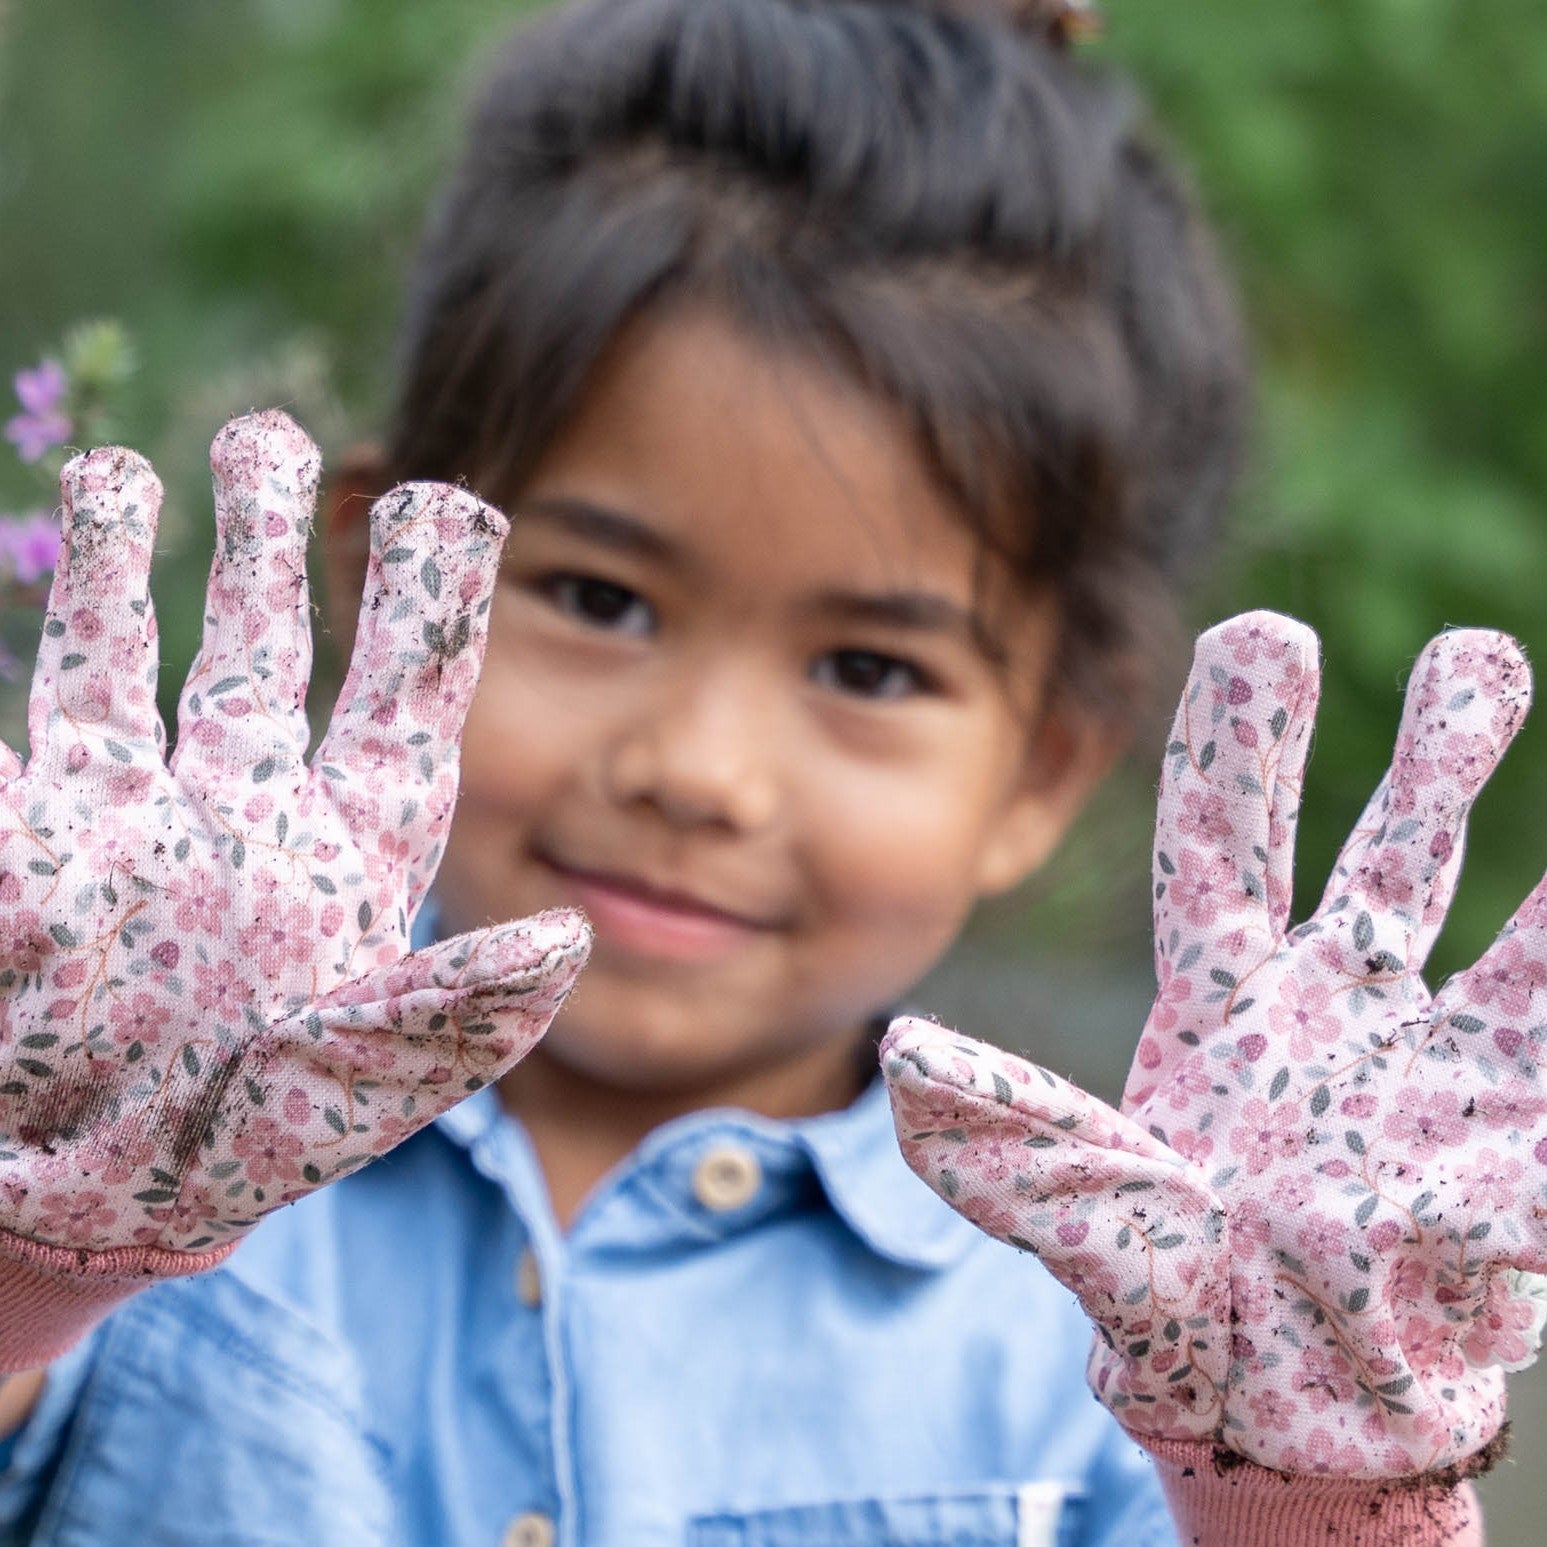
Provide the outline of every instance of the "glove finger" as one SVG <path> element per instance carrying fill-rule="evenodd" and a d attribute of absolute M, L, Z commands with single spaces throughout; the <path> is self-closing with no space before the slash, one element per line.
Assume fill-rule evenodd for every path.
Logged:
<path fill-rule="evenodd" d="M 260 783 L 276 774 L 293 781 L 300 772 L 309 738 L 305 704 L 312 654 L 306 561 L 320 467 L 318 448 L 287 415 L 274 410 L 231 421 L 216 435 L 211 451 L 217 534 L 207 593 L 202 645 L 181 693 L 174 769 L 197 786 L 229 785 L 232 775 Z"/>
<path fill-rule="evenodd" d="M 997 1239 L 1033 1252 L 1078 1298 L 1112 1348 L 1125 1360 L 1162 1372 L 1157 1378 L 1167 1385 L 1180 1360 L 1199 1374 L 1199 1409 L 1216 1409 L 1228 1362 L 1228 1257 L 1223 1206 L 1194 1168 L 1128 1118 L 1064 1080 L 1010 1055 L 918 1019 L 895 1020 L 880 1047 L 901 1148 L 911 1168 L 952 1207 Z"/>
<path fill-rule="evenodd" d="M 1474 1106 L 1491 1127 L 1515 1131 L 1540 1145 L 1533 1156 L 1538 1166 L 1547 1166 L 1547 880 L 1541 880 L 1477 963 L 1447 980 L 1432 1003 L 1428 1042 L 1445 1038 L 1447 1054 L 1464 1057 L 1481 1071 L 1486 1085 L 1476 1089 Z M 1537 1222 L 1547 1227 L 1547 1211 Z"/>
<path fill-rule="evenodd" d="M 1258 611 L 1228 621 L 1202 634 L 1163 763 L 1156 840 L 1156 935 L 1175 929 L 1188 938 L 1227 933 L 1245 921 L 1276 936 L 1287 918 L 1293 857 L 1290 827 L 1298 811 L 1301 784 L 1319 688 L 1318 644 L 1313 631 L 1293 619 Z"/>
<path fill-rule="evenodd" d="M 33 766 L 79 774 L 88 764 L 120 769 L 127 763 L 159 765 L 165 737 L 155 699 L 158 665 L 157 632 L 148 579 L 163 488 L 147 460 L 132 451 L 109 446 L 73 458 L 62 470 L 63 531 L 29 702 L 28 724 Z"/>
<path fill-rule="evenodd" d="M 194 1250 L 254 1222 L 262 1214 L 356 1168 L 392 1148 L 466 1096 L 498 1079 L 535 1045 L 568 993 L 589 951 L 590 927 L 577 911 L 555 911 L 440 942 L 342 986 L 280 1024 L 233 1063 L 203 1124 L 199 1165 L 158 1245 Z"/>
<path fill-rule="evenodd" d="M 1154 855 L 1155 952 L 1160 994 L 1123 1096 L 1124 1111 L 1139 1105 L 1198 1044 L 1229 1021 L 1243 961 L 1259 959 L 1282 938 L 1290 904 L 1295 826 L 1320 685 L 1318 643 L 1307 626 L 1271 612 L 1253 612 L 1227 621 L 1201 635 L 1162 766 Z M 1194 992 L 1200 978 L 1213 981 L 1213 989 Z"/>
<path fill-rule="evenodd" d="M 1460 871 L 1467 818 L 1475 798 L 1523 722 L 1531 696 L 1530 670 L 1516 643 L 1504 634 L 1479 630 L 1453 630 L 1435 638 L 1419 656 L 1409 683 L 1391 768 L 1340 855 L 1314 921 L 1343 938 L 1347 955 L 1361 971 L 1399 974 L 1421 970 L 1448 911 Z"/>
<path fill-rule="evenodd" d="M 461 729 L 476 686 L 487 636 L 489 608 L 507 523 L 503 515 L 462 490 L 435 484 L 414 484 L 389 492 L 372 509 L 372 546 L 361 613 L 351 663 L 329 730 L 313 762 L 347 822 L 350 790 L 377 793 L 385 779 L 403 798 L 392 824 L 400 842 L 406 842 L 409 911 L 416 907 L 432 876 L 440 842 L 455 800 Z M 352 832 L 360 847 L 371 848 L 377 834 Z"/>

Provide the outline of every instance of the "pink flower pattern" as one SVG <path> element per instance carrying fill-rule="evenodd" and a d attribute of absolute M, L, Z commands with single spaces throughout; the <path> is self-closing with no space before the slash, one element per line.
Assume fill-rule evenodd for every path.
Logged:
<path fill-rule="evenodd" d="M 1191 849 L 1185 849 L 1179 856 L 1177 873 L 1171 883 L 1171 895 L 1174 906 L 1189 924 L 1196 926 L 1213 925 L 1222 907 L 1229 908 L 1240 888 L 1231 888 L 1235 878 L 1235 864 L 1225 855 L 1206 857 Z"/>
<path fill-rule="evenodd" d="M 1468 1131 L 1459 1094 L 1453 1090 L 1424 1091 L 1411 1085 L 1396 1093 L 1392 1109 L 1385 1118 L 1383 1126 L 1386 1137 L 1397 1141 L 1414 1160 L 1432 1159 L 1442 1148 L 1462 1144 Z"/>
<path fill-rule="evenodd" d="M 1303 1060 L 1311 1057 L 1324 1046 L 1336 1043 L 1344 1027 L 1335 1013 L 1331 986 L 1324 982 L 1305 982 L 1296 977 L 1286 977 L 1280 983 L 1277 1002 L 1268 1010 L 1269 1023 L 1274 1033 L 1283 1040 L 1293 1058 Z"/>
<path fill-rule="evenodd" d="M 1469 1364 L 1480 1367 L 1496 1364 L 1507 1370 L 1521 1369 L 1533 1361 L 1540 1337 L 1544 1307 L 1540 1300 L 1516 1294 L 1504 1273 L 1497 1273 L 1491 1280 L 1485 1297 L 1460 1340 L 1460 1350 Z"/>

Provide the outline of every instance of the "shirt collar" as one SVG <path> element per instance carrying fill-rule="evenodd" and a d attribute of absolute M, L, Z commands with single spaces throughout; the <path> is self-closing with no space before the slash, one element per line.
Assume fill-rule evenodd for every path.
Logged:
<path fill-rule="evenodd" d="M 977 1239 L 978 1232 L 916 1177 L 904 1161 L 897 1142 L 885 1083 L 877 1074 L 852 1104 L 841 1110 L 789 1121 L 721 1109 L 688 1114 L 648 1137 L 640 1154 L 665 1142 L 679 1143 L 701 1125 L 723 1129 L 729 1120 L 756 1135 L 761 1142 L 789 1152 L 811 1167 L 833 1211 L 873 1253 L 900 1266 L 924 1271 L 944 1269 L 958 1260 Z M 440 1116 L 435 1125 L 448 1138 L 469 1152 L 500 1123 L 517 1121 L 506 1113 L 492 1087 L 483 1089 Z M 437 938 L 434 902 L 426 902 L 414 924 L 413 944 L 417 948 Z"/>
<path fill-rule="evenodd" d="M 875 1253 L 903 1266 L 926 1270 L 942 1269 L 956 1262 L 978 1237 L 977 1229 L 943 1202 L 908 1168 L 898 1145 L 885 1083 L 878 1074 L 849 1108 L 789 1123 L 788 1130 L 809 1156 L 832 1208 Z"/>
<path fill-rule="evenodd" d="M 718 1139 L 737 1129 L 756 1140 L 762 1153 L 783 1151 L 797 1164 L 810 1168 L 835 1215 L 875 1254 L 902 1267 L 924 1271 L 941 1270 L 954 1264 L 978 1237 L 975 1228 L 941 1201 L 907 1166 L 897 1145 L 885 1085 L 878 1076 L 848 1109 L 787 1122 L 750 1113 L 718 1109 L 688 1114 L 652 1134 L 625 1166 L 656 1159 L 662 1150 L 690 1147 L 696 1132 L 712 1130 Z M 475 1157 L 500 1124 L 520 1124 L 504 1110 L 493 1087 L 486 1087 L 435 1119 L 442 1135 Z"/>

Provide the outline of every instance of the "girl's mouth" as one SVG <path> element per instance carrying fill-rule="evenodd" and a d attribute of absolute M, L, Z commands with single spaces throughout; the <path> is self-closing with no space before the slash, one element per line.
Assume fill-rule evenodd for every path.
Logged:
<path fill-rule="evenodd" d="M 646 881 L 622 875 L 577 869 L 542 856 L 540 861 L 561 883 L 564 900 L 584 909 L 600 942 L 636 955 L 684 962 L 707 961 L 731 954 L 771 927 L 674 890 L 656 887 Z"/>

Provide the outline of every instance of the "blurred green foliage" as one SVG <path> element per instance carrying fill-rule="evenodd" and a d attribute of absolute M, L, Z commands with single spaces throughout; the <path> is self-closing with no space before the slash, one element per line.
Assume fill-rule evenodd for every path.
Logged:
<path fill-rule="evenodd" d="M 200 629 L 203 580 L 211 542 L 205 447 L 223 419 L 256 406 L 285 404 L 332 453 L 375 428 L 390 391 L 396 304 L 430 189 L 459 137 L 462 108 L 482 55 L 525 7 L 506 0 L 450 0 L 388 6 L 359 0 L 138 0 L 131 9 L 107 0 L 0 0 L 0 370 L 29 365 L 83 316 L 113 316 L 125 325 L 141 356 L 137 393 L 121 427 L 123 438 L 150 453 L 169 491 L 154 587 L 162 629 L 163 707 L 169 714 Z M 0 510 L 24 498 L 0 457 Z"/>
<path fill-rule="evenodd" d="M 1389 756 L 1404 671 L 1428 636 L 1447 624 L 1478 624 L 1512 631 L 1538 660 L 1547 660 L 1547 258 L 1547 22 L 1538 0 L 1310 0 L 1297 6 L 1198 0 L 1184 7 L 1113 3 L 1111 49 L 1136 69 L 1174 141 L 1183 147 L 1240 272 L 1261 358 L 1261 435 L 1255 476 L 1241 505 L 1239 547 L 1211 591 L 1213 614 L 1267 604 L 1305 619 L 1323 635 L 1325 690 L 1300 846 L 1300 913 L 1312 908 L 1333 856 Z M 1547 865 L 1547 739 L 1530 724 L 1478 806 L 1460 901 L 1434 962 L 1439 975 L 1473 960 Z"/>
<path fill-rule="evenodd" d="M 1328 681 L 1301 843 L 1302 912 L 1389 755 L 1404 671 L 1425 639 L 1445 624 L 1475 622 L 1511 629 L 1530 649 L 1547 641 L 1537 588 L 1547 569 L 1547 175 L 1547 31 L 1538 0 L 1312 0 L 1300 5 L 1110 0 L 1108 36 L 1094 52 L 1132 69 L 1195 178 L 1240 273 L 1262 360 L 1259 448 L 1235 543 L 1195 618 L 1272 605 L 1309 620 L 1325 639 Z M 135 0 L 0 0 L 0 367 L 26 366 L 82 316 L 114 316 L 126 325 L 143 361 L 125 438 L 150 450 L 171 491 L 157 582 L 169 706 L 196 639 L 209 537 L 203 446 L 226 415 L 274 401 L 289 405 L 331 452 L 377 425 L 389 392 L 397 296 L 430 188 L 456 142 L 465 95 L 490 50 L 525 5 L 507 0 Z M 1146 759 L 1056 870 L 1052 903 L 1000 913 L 998 931 L 1130 947 L 1145 924 Z M 1441 972 L 1474 957 L 1547 863 L 1537 812 L 1547 787 L 1542 737 L 1531 726 L 1480 806 L 1461 905 L 1435 962 Z"/>

